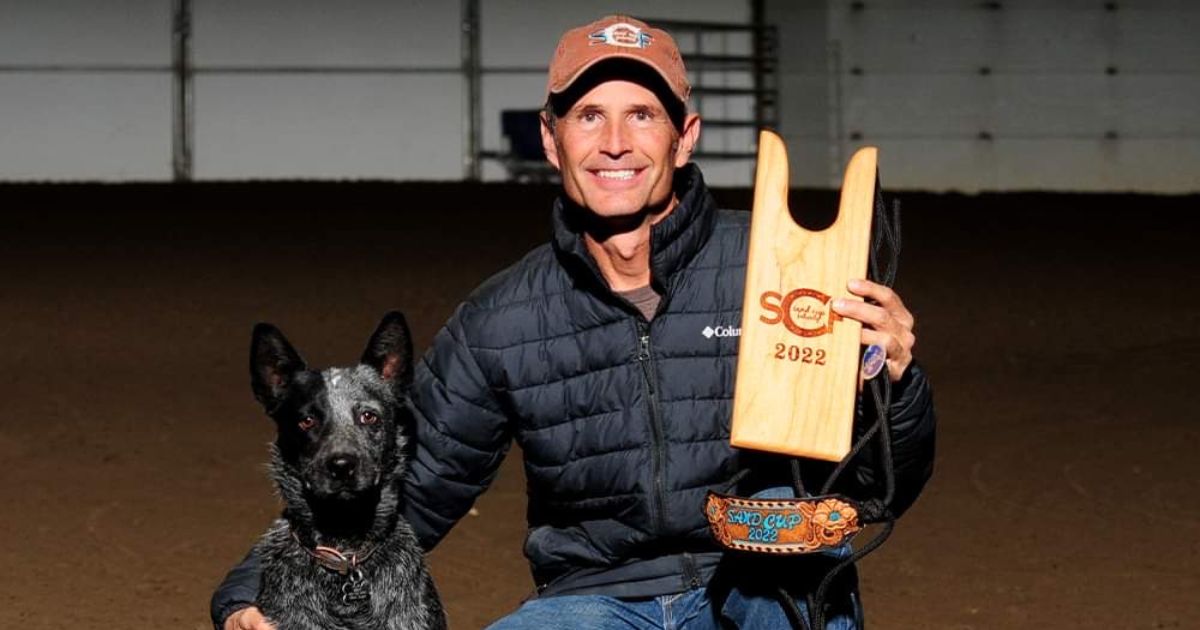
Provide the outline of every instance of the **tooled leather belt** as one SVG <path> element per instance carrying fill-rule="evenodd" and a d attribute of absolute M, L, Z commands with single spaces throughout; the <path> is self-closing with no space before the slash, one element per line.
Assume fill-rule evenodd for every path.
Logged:
<path fill-rule="evenodd" d="M 705 511 L 713 537 L 727 549 L 772 554 L 804 554 L 836 548 L 851 540 L 863 527 L 860 517 L 864 510 L 857 503 L 844 497 L 829 495 L 816 497 L 769 499 L 745 498 L 710 492 L 707 497 Z"/>

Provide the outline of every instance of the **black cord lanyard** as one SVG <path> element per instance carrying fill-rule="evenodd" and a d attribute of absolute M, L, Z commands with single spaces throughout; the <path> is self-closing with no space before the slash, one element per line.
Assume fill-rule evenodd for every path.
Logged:
<path fill-rule="evenodd" d="M 825 630 L 825 598 L 834 579 L 839 573 L 881 546 L 894 530 L 895 517 L 889 509 L 895 493 L 895 476 L 890 428 L 888 420 L 892 392 L 890 379 L 885 368 L 879 375 L 864 384 L 870 392 L 875 411 L 875 421 L 830 474 L 821 488 L 819 495 L 828 495 L 841 475 L 872 439 L 877 437 L 879 442 L 878 465 L 883 474 L 884 492 L 882 497 L 859 501 L 860 517 L 864 523 L 882 523 L 882 530 L 873 538 L 836 564 L 823 578 L 816 591 L 807 598 L 809 616 L 805 618 L 785 589 L 780 589 L 779 596 L 795 622 L 800 621 L 811 630 Z M 875 282 L 891 287 L 895 280 L 901 243 L 899 202 L 895 201 L 890 213 L 886 208 L 877 176 L 872 240 L 869 261 L 869 276 Z M 792 459 L 791 465 L 794 487 L 797 497 L 809 496 L 800 475 L 800 460 Z M 886 256 L 886 268 L 880 269 L 879 256 Z M 881 252 L 886 244 L 886 252 Z"/>

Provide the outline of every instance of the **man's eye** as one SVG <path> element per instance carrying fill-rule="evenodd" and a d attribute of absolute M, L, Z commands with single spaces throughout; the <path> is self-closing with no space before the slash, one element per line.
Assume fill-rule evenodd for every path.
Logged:
<path fill-rule="evenodd" d="M 359 417 L 360 424 L 365 425 L 373 425 L 378 423 L 379 419 L 378 415 L 373 412 L 369 411 L 362 411 Z"/>
<path fill-rule="evenodd" d="M 311 416 L 307 416 L 298 423 L 298 427 L 303 431 L 307 431 L 311 429 L 316 426 L 317 420 Z"/>

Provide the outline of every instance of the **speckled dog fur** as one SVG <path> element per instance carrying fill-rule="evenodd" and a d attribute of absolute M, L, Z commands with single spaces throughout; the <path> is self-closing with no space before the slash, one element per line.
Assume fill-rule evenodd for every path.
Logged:
<path fill-rule="evenodd" d="M 256 396 L 278 427 L 278 437 L 271 449 L 271 471 L 284 505 L 283 513 L 255 547 L 263 568 L 258 607 L 281 630 L 440 629 L 446 626 L 444 613 L 415 535 L 399 514 L 408 440 L 414 425 L 407 398 L 411 380 L 412 351 L 409 331 L 401 314 L 387 314 L 369 341 L 359 366 L 312 372 L 277 327 L 260 323 L 254 330 L 251 353 L 252 385 Z M 365 558 L 344 575 L 318 562 L 311 554 L 320 545 Z"/>

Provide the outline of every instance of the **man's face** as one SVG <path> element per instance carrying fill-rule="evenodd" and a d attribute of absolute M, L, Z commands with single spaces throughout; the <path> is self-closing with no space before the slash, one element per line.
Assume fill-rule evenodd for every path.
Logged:
<path fill-rule="evenodd" d="M 636 83 L 620 80 L 611 80 L 599 84 L 577 100 L 565 114 L 556 121 L 553 133 L 543 124 L 543 143 L 548 159 L 561 172 L 565 194 L 573 201 L 601 217 L 619 217 L 632 215 L 646 208 L 665 209 L 673 200 L 672 182 L 675 169 L 687 163 L 699 131 L 698 116 L 690 113 L 685 120 L 682 135 L 674 127 L 664 106 L 652 91 Z"/>

